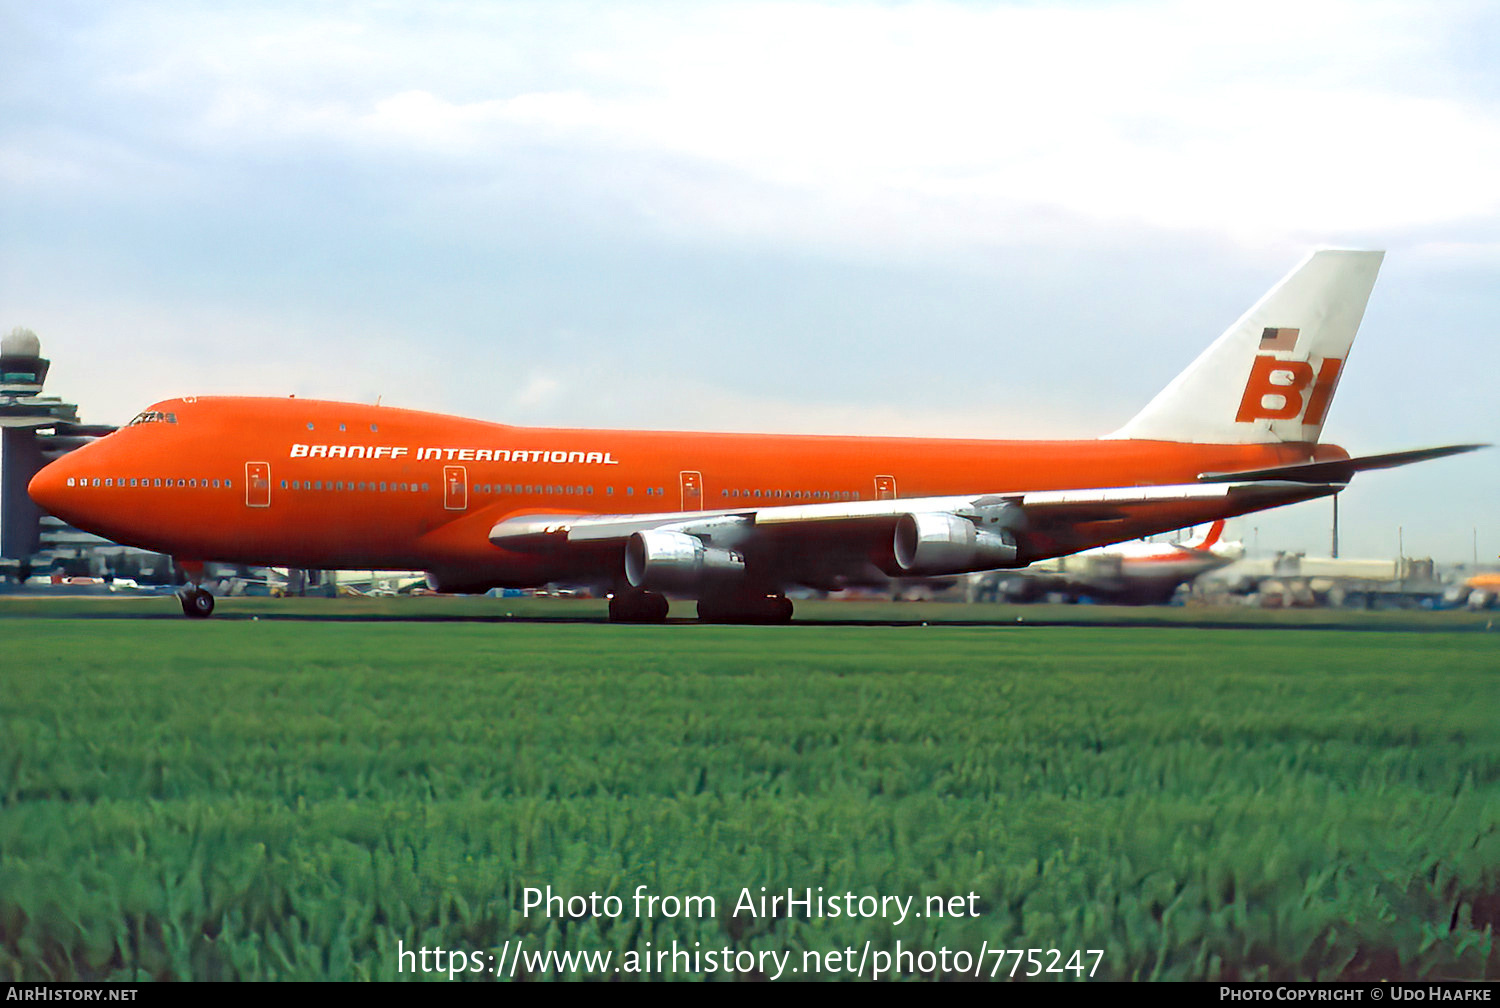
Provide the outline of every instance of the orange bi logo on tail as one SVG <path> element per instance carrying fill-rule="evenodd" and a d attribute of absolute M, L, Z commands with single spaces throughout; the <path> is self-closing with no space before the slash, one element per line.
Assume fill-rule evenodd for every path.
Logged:
<path fill-rule="evenodd" d="M 1249 422 L 1257 420 L 1287 420 L 1301 417 L 1303 425 L 1314 426 L 1321 425 L 1334 391 L 1342 364 L 1342 359 L 1329 357 L 1323 360 L 1315 373 L 1309 362 L 1281 360 L 1270 354 L 1260 354 L 1255 357 L 1236 417 L 1236 422 Z"/>

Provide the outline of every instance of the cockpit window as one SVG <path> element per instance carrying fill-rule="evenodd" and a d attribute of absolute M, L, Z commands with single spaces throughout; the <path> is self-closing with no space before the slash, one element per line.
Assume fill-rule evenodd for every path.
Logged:
<path fill-rule="evenodd" d="M 127 426 L 134 426 L 149 423 L 166 423 L 177 424 L 176 413 L 156 411 L 144 411 L 137 415 Z"/>

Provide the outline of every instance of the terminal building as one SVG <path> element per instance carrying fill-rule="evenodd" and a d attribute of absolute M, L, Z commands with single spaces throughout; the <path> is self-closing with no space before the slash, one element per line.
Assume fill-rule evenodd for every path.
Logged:
<path fill-rule="evenodd" d="M 38 575 L 105 578 L 116 576 L 158 575 L 165 581 L 172 577 L 171 565 L 154 554 L 122 547 L 73 528 L 39 510 L 26 491 L 31 478 L 47 463 L 116 429 L 112 426 L 81 423 L 77 405 L 42 393 L 51 362 L 41 356 L 40 339 L 29 330 L 16 328 L 0 340 L 0 581 L 14 584 Z"/>

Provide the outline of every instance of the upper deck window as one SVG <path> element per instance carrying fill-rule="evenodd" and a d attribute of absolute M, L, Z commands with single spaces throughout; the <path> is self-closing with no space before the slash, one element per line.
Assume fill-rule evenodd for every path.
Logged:
<path fill-rule="evenodd" d="M 177 424 L 175 413 L 156 411 L 144 411 L 137 415 L 127 426 L 134 426 L 149 423 L 166 423 Z"/>

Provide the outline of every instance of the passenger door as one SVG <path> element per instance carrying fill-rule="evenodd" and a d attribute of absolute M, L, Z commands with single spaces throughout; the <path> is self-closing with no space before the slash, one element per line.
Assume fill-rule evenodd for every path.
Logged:
<path fill-rule="evenodd" d="M 698 511 L 703 510 L 703 490 L 701 473 L 696 471 L 682 471 L 680 475 L 681 491 L 681 511 Z"/>
<path fill-rule="evenodd" d="M 270 479 L 269 464 L 265 462 L 246 462 L 245 467 L 245 502 L 247 507 L 261 508 L 270 507 Z"/>
<path fill-rule="evenodd" d="M 444 509 L 458 511 L 467 509 L 467 500 L 468 488 L 466 472 L 466 467 L 454 465 L 444 467 L 443 473 L 444 479 Z"/>

